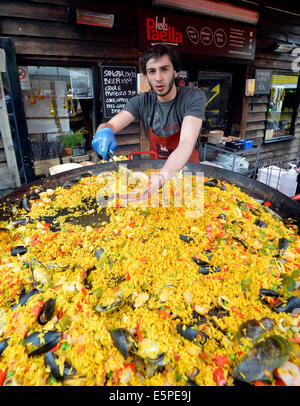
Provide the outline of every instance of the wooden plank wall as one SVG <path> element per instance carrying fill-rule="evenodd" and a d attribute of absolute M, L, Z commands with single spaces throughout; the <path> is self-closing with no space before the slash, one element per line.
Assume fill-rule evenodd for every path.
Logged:
<path fill-rule="evenodd" d="M 292 72 L 291 64 L 294 58 L 290 54 L 271 52 L 270 48 L 274 42 L 279 41 L 280 43 L 295 44 L 295 47 L 300 47 L 300 18 L 291 14 L 280 12 L 266 8 L 260 8 L 260 18 L 257 30 L 257 43 L 256 54 L 253 66 L 253 71 L 257 68 L 262 68 L 285 72 Z M 300 112 L 298 110 L 295 128 L 295 136 L 293 140 L 286 141 L 267 144 L 263 144 L 263 140 L 265 128 L 268 103 L 269 99 L 269 95 L 259 95 L 248 98 L 245 137 L 253 140 L 256 145 L 260 145 L 261 149 L 261 164 L 265 163 L 268 159 L 272 158 L 274 162 L 282 160 L 294 160 L 299 159 L 300 131 Z"/>
<path fill-rule="evenodd" d="M 105 62 L 134 63 L 138 68 L 137 27 L 135 2 L 124 2 L 120 0 L 116 0 L 109 2 L 98 2 L 91 0 L 18 0 L 14 1 L 8 0 L 0 0 L 0 36 L 12 37 L 14 44 L 18 64 L 51 64 L 57 66 L 61 64 L 72 66 L 98 64 Z M 74 12 L 77 8 L 97 12 L 110 13 L 115 15 L 117 19 L 117 26 L 113 29 L 76 24 L 73 22 Z M 140 123 L 136 122 L 120 133 L 117 154 L 124 154 L 141 149 L 139 137 L 140 129 Z"/>

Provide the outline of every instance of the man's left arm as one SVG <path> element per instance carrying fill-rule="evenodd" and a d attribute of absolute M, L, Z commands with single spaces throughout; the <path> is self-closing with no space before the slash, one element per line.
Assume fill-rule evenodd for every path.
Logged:
<path fill-rule="evenodd" d="M 188 161 L 191 155 L 196 143 L 202 124 L 202 119 L 192 116 L 186 116 L 183 120 L 181 128 L 180 139 L 179 143 L 177 147 L 170 155 L 165 164 L 160 171 L 159 174 L 163 175 L 164 179 L 164 183 L 166 182 L 179 172 L 185 165 Z"/>

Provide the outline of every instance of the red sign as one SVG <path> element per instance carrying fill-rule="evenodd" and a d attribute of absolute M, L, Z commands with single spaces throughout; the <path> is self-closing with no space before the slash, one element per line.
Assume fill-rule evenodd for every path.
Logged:
<path fill-rule="evenodd" d="M 184 53 L 207 55 L 211 55 L 234 58 L 253 60 L 255 55 L 256 29 L 248 26 L 241 26 L 230 23 L 212 20 L 205 18 L 188 16 L 176 14 L 159 12 L 151 10 L 146 10 L 138 9 L 139 33 L 139 44 L 141 49 L 145 49 L 156 43 L 162 43 L 176 46 L 179 52 Z"/>

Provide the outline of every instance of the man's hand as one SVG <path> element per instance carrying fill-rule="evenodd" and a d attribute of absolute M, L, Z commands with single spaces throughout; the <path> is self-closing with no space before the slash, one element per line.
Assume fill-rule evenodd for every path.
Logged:
<path fill-rule="evenodd" d="M 113 153 L 116 147 L 117 147 L 117 143 L 115 137 L 114 132 L 111 128 L 107 127 L 105 128 L 99 129 L 96 133 L 92 141 L 92 146 L 96 151 L 99 155 L 101 155 L 107 162 L 109 159 L 107 153 L 109 152 Z"/>
<path fill-rule="evenodd" d="M 149 197 L 156 192 L 162 187 L 165 182 L 165 177 L 162 173 L 158 173 L 151 176 L 150 184 L 149 185 L 145 191 L 141 194 L 137 193 L 129 194 L 120 194 L 118 197 L 122 200 L 129 202 L 127 203 L 134 202 L 138 202 L 146 200 L 148 200 Z"/>

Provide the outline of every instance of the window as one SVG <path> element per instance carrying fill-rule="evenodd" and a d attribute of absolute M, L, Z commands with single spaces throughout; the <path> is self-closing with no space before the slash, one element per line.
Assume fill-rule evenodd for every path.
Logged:
<path fill-rule="evenodd" d="M 299 101 L 298 90 L 299 78 L 297 74 L 278 73 L 274 72 L 271 76 L 271 87 L 268 106 L 266 126 L 264 142 L 272 142 L 279 141 L 291 138 L 294 132 L 295 115 L 298 107 Z"/>
<path fill-rule="evenodd" d="M 206 96 L 206 107 L 205 120 L 203 124 L 203 130 L 209 131 L 216 130 L 223 130 L 225 137 L 230 132 L 229 113 L 229 108 L 231 85 L 231 73 L 223 72 L 206 72 L 200 71 L 198 74 L 198 87 L 203 90 Z"/>
<path fill-rule="evenodd" d="M 72 134 L 79 131 L 84 136 L 84 141 L 77 148 L 76 152 L 72 150 L 71 156 L 84 155 L 86 150 L 90 150 L 90 145 L 93 135 L 92 115 L 93 111 L 93 87 L 92 68 L 78 68 L 43 66 L 20 66 L 18 71 L 24 72 L 20 77 L 22 93 L 31 148 L 34 164 L 35 176 L 42 176 L 49 173 L 49 168 L 58 164 L 70 162 L 70 158 L 66 156 L 64 141 L 63 135 Z"/>

